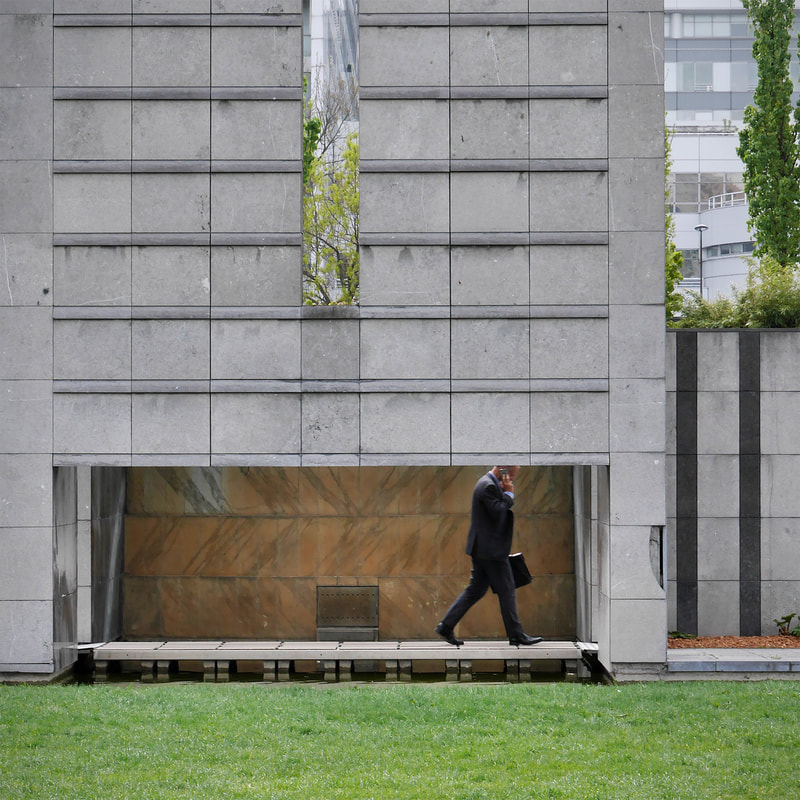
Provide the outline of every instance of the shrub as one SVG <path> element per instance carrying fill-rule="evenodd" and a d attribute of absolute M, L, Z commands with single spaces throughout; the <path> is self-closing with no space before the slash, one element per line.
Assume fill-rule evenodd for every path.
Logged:
<path fill-rule="evenodd" d="M 750 267 L 746 287 L 742 290 L 734 290 L 733 299 L 721 298 L 711 301 L 702 299 L 698 293 L 690 292 L 684 304 L 680 319 L 671 321 L 672 328 L 800 328 L 800 272 L 795 264 L 784 268 L 773 259 L 765 258 Z"/>

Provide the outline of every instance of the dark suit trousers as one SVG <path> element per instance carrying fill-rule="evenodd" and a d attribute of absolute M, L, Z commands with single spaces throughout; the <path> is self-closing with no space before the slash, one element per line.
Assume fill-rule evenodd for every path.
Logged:
<path fill-rule="evenodd" d="M 509 638 L 513 638 L 524 632 L 517 611 L 514 579 L 508 558 L 502 561 L 473 558 L 470 583 L 449 609 L 442 621 L 445 626 L 452 630 L 470 608 L 484 596 L 490 587 L 497 593 L 504 625 Z"/>

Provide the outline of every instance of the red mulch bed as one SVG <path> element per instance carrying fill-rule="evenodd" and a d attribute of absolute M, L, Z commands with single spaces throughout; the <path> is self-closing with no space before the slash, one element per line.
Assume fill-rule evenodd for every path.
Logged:
<path fill-rule="evenodd" d="M 668 638 L 668 648 L 685 648 L 778 648 L 788 649 L 793 648 L 800 648 L 800 637 L 788 635 L 774 635 L 770 636 L 735 636 L 699 637 L 694 639 Z"/>

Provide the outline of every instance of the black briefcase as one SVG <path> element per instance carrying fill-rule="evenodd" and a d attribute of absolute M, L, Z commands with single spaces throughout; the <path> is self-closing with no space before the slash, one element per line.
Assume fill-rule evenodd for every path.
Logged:
<path fill-rule="evenodd" d="M 509 559 L 511 566 L 516 588 L 532 583 L 532 578 L 522 553 L 510 554 Z"/>

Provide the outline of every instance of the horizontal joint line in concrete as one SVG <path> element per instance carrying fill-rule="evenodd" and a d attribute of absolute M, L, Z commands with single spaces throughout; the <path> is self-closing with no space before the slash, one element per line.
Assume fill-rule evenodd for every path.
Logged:
<path fill-rule="evenodd" d="M 210 87 L 206 86 L 200 87 L 163 86 L 143 87 L 119 86 L 121 87 L 53 87 L 53 100 L 221 100 L 302 100 L 302 88 L 290 86 L 272 87 Z"/>
<path fill-rule="evenodd" d="M 293 13 L 281 14 L 185 14 L 175 13 L 153 14 L 111 14 L 98 13 L 94 14 L 55 14 L 52 19 L 54 27 L 234 27 L 302 27 L 302 14 Z"/>
<path fill-rule="evenodd" d="M 445 232 L 430 233 L 420 232 L 382 232 L 368 233 L 360 232 L 359 239 L 360 246 L 409 246 L 413 245 L 426 246 L 446 245 L 450 244 L 450 234 Z"/>
<path fill-rule="evenodd" d="M 53 173 L 58 174 L 141 174 L 156 173 L 160 174 L 213 173 L 302 173 L 302 161 L 298 160 L 106 160 L 66 160 L 53 162 Z"/>
<path fill-rule="evenodd" d="M 359 94 L 360 100 L 381 99 L 436 99 L 447 100 L 450 96 L 450 89 L 446 86 L 366 86 L 362 84 L 359 88 Z"/>
<path fill-rule="evenodd" d="M 84 247 L 105 246 L 123 247 L 128 246 L 301 246 L 303 236 L 299 233 L 235 233 L 231 232 L 213 233 L 123 233 L 54 233 L 52 245 L 65 247 L 84 246 Z"/>
<path fill-rule="evenodd" d="M 359 27 L 449 27 L 520 26 L 603 25 L 607 25 L 608 15 L 604 12 L 561 12 L 555 13 L 501 12 L 493 13 L 489 12 L 477 13 L 459 12 L 461 13 L 359 13 Z"/>

